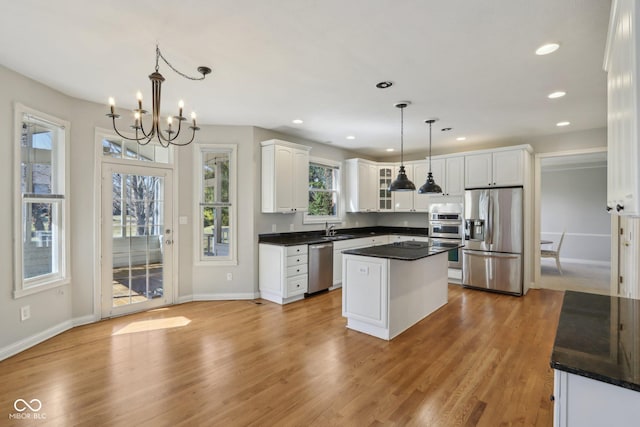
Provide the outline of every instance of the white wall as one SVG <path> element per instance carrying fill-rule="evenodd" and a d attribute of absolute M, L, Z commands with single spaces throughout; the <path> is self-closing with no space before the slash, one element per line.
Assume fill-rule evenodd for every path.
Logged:
<path fill-rule="evenodd" d="M 543 169 L 541 176 L 542 183 L 541 190 L 541 238 L 555 241 L 557 243 L 563 230 L 567 230 L 561 250 L 561 259 L 569 259 L 587 262 L 592 261 L 609 263 L 611 258 L 610 249 L 610 217 L 605 210 L 607 185 L 607 170 L 605 165 L 596 167 L 578 168 L 565 167 L 561 169 L 547 170 Z"/>
<path fill-rule="evenodd" d="M 84 322 L 93 319 L 93 268 L 95 256 L 93 235 L 95 223 L 93 200 L 94 156 L 94 130 L 96 126 L 107 127 L 108 123 L 105 113 L 105 106 L 74 99 L 5 68 L 0 65 L 0 116 L 5 124 L 0 130 L 0 143 L 6 154 L 0 157 L 0 197 L 11 207 L 0 210 L 0 220 L 5 238 L 0 241 L 0 359 L 26 345 L 34 343 L 70 326 L 77 321 Z M 71 284 L 18 299 L 12 298 L 14 259 L 12 241 L 15 237 L 12 222 L 14 206 L 13 191 L 13 169 L 14 131 L 13 126 L 14 106 L 16 102 L 70 122 L 71 131 L 69 147 L 71 160 L 69 169 L 71 186 L 69 191 L 71 228 Z M 19 309 L 28 304 L 31 309 L 31 318 L 24 322 L 20 321 Z"/>

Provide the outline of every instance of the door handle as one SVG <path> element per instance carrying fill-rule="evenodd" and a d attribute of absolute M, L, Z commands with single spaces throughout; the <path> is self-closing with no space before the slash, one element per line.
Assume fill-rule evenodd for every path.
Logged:
<path fill-rule="evenodd" d="M 168 239 L 164 242 L 168 245 L 169 245 L 173 244 L 173 240 Z"/>

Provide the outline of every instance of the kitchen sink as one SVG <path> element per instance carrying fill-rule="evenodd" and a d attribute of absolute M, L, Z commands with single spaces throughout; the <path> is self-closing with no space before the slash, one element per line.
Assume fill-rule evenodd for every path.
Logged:
<path fill-rule="evenodd" d="M 354 236 L 348 235 L 335 235 L 333 236 L 322 236 L 321 239 L 329 241 L 343 240 L 348 239 L 350 239 Z"/>

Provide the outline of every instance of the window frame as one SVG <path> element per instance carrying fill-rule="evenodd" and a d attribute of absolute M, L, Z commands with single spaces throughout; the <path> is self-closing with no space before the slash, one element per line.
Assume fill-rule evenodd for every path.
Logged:
<path fill-rule="evenodd" d="M 194 198 L 193 231 L 194 265 L 238 265 L 237 252 L 238 243 L 237 226 L 238 211 L 237 196 L 237 144 L 197 143 L 194 152 Z M 211 153 L 222 152 L 228 153 L 229 157 L 229 201 L 227 205 L 229 208 L 229 229 L 231 236 L 229 240 L 229 252 L 227 256 L 205 256 L 201 245 L 202 237 L 204 234 L 201 210 L 205 205 L 210 205 L 203 202 L 204 188 L 204 177 L 202 172 L 204 157 L 203 153 Z"/>
<path fill-rule="evenodd" d="M 342 173 L 343 167 L 341 162 L 333 160 L 311 156 L 309 159 L 309 167 L 314 165 L 332 168 L 336 170 L 336 174 L 334 182 L 334 189 L 331 191 L 336 193 L 337 206 L 336 215 L 325 215 L 321 216 L 315 215 L 310 215 L 308 211 L 303 214 L 303 224 L 336 223 L 341 223 L 343 220 L 344 210 L 343 206 L 344 202 L 342 198 Z M 312 188 L 308 185 L 307 195 Z M 309 171 L 308 170 L 307 175 L 308 177 Z"/>
<path fill-rule="evenodd" d="M 14 256 L 14 284 L 13 295 L 14 299 L 19 298 L 69 284 L 71 280 L 70 249 L 70 174 L 68 169 L 70 165 L 70 122 L 39 111 L 17 102 L 14 105 L 14 139 L 13 143 L 14 153 L 14 222 L 13 226 Z M 26 197 L 22 191 L 22 151 L 21 147 L 22 125 L 24 121 L 34 122 L 58 132 L 55 142 L 56 146 L 52 153 L 52 176 L 56 176 L 57 189 L 55 194 Z M 53 254 L 53 260 L 56 264 L 57 271 L 26 279 L 24 275 L 24 267 L 23 220 L 23 207 L 27 203 L 50 203 L 57 206 L 57 232 L 52 235 L 53 240 L 52 247 L 58 247 Z"/>

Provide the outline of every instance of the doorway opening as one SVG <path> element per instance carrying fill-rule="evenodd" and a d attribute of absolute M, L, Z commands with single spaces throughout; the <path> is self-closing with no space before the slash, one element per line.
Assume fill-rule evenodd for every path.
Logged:
<path fill-rule="evenodd" d="M 576 152 L 552 153 L 536 155 L 536 194 L 538 210 L 536 221 L 536 244 L 539 252 L 536 258 L 535 276 L 536 287 L 560 290 L 572 290 L 610 295 L 612 291 L 612 259 L 617 261 L 617 254 L 612 243 L 613 230 L 617 230 L 617 220 L 606 212 L 607 182 L 607 157 L 606 148 Z"/>

